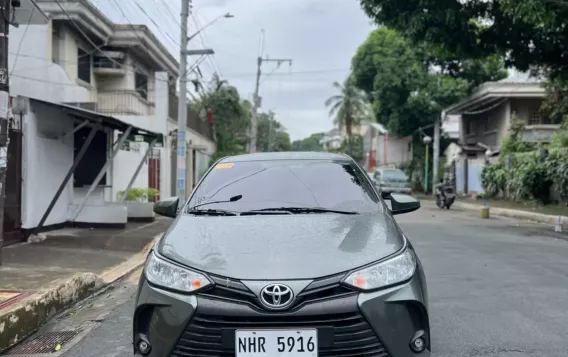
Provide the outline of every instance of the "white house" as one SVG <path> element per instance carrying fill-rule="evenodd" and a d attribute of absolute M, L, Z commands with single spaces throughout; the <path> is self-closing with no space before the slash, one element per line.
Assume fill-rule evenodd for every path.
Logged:
<path fill-rule="evenodd" d="M 472 94 L 463 100 L 445 109 L 445 113 L 449 116 L 456 116 L 460 119 L 459 156 L 454 149 L 449 157 L 455 161 L 457 190 L 466 193 L 482 191 L 481 174 L 487 156 L 498 155 L 504 136 L 507 134 L 513 115 L 524 124 L 523 139 L 529 142 L 544 143 L 550 142 L 553 133 L 560 128 L 561 118 L 553 118 L 546 116 L 540 109 L 546 93 L 539 78 L 532 78 L 525 74 L 521 73 L 496 82 L 487 82 L 475 89 Z"/>
<path fill-rule="evenodd" d="M 342 138 L 340 134 L 340 130 L 336 128 L 334 128 L 324 134 L 324 136 L 320 139 L 319 143 L 323 146 L 324 150 L 331 150 L 340 148 L 342 142 Z"/>
<path fill-rule="evenodd" d="M 36 135 L 26 135 L 26 129 L 41 127 L 44 133 L 57 132 L 58 125 L 76 125 L 72 131 L 78 132 L 77 123 L 66 119 L 56 125 L 53 117 L 61 116 L 49 103 L 66 104 L 102 114 L 100 118 L 112 118 L 133 127 L 135 131 L 161 134 L 164 138 L 162 147 L 153 148 L 145 159 L 148 143 L 128 137 L 110 164 L 101 182 L 91 193 L 86 205 L 116 201 L 118 192 L 127 187 L 139 163 L 143 162 L 132 187 L 155 187 L 163 198 L 175 194 L 175 151 L 171 145 L 177 126 L 177 96 L 174 88 L 178 75 L 178 62 L 145 25 L 116 25 L 86 0 L 35 0 L 38 7 L 48 18 L 47 24 L 29 25 L 23 19 L 18 28 L 11 28 L 9 55 L 11 96 L 32 98 L 40 101 L 23 101 L 21 105 L 35 115 L 23 115 L 20 125 L 23 132 L 22 150 L 24 159 Z M 188 194 L 216 149 L 211 124 L 198 118 L 190 109 L 188 116 L 187 190 Z M 81 205 L 94 177 L 80 183 L 75 176 L 73 190 L 60 198 L 58 204 Z M 37 224 L 46 203 L 36 202 L 22 209 L 21 229 L 31 229 Z M 32 163 L 22 161 L 22 179 L 37 188 L 47 181 L 48 170 L 37 176 L 26 175 Z M 103 158 L 119 139 L 120 127 L 106 130 L 107 144 Z M 50 108 L 54 127 L 50 129 L 34 121 L 43 120 L 37 108 Z M 76 214 L 69 211 L 67 218 L 62 214 L 50 225 L 76 219 Z M 55 151 L 46 153 L 48 161 L 56 159 L 56 144 L 43 148 Z M 63 136 L 47 134 L 49 140 L 63 140 Z M 70 108 L 60 105 L 64 112 L 73 112 Z M 67 150 L 73 150 L 71 143 L 65 141 Z M 44 187 L 44 191 L 55 190 L 51 187 Z"/>

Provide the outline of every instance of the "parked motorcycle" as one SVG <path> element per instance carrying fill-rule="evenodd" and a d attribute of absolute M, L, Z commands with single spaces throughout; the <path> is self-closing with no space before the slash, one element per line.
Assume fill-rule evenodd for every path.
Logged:
<path fill-rule="evenodd" d="M 441 180 L 441 183 L 435 186 L 435 192 L 436 204 L 439 208 L 443 209 L 444 208 L 449 209 L 454 202 L 456 196 L 452 185 L 448 184 Z"/>

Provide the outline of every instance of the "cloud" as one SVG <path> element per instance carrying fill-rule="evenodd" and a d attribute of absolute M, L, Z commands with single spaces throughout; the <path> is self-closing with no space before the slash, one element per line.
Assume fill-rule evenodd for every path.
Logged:
<path fill-rule="evenodd" d="M 199 35 L 190 43 L 189 48 L 211 47 L 216 51 L 215 58 L 206 60 L 200 67 L 205 76 L 209 77 L 218 68 L 222 75 L 238 88 L 242 96 L 250 99 L 254 90 L 257 57 L 260 49 L 261 29 L 265 30 L 263 54 L 271 58 L 289 58 L 294 61 L 291 68 L 286 64 L 267 77 L 263 76 L 260 93 L 263 99 L 263 110 L 273 109 L 293 139 L 308 137 L 311 133 L 329 130 L 333 126 L 323 102 L 335 92 L 331 85 L 335 81 L 342 81 L 348 73 L 352 56 L 373 28 L 368 19 L 360 9 L 357 1 L 332 0 L 194 0 L 194 18 L 190 22 L 190 34 L 226 12 L 234 14 L 234 18 L 220 20 L 203 31 L 203 38 Z M 161 3 L 163 8 L 156 8 L 155 0 L 139 0 L 140 4 L 159 26 L 159 28 L 141 11 L 128 2 L 119 2 L 131 23 L 146 23 L 177 58 L 179 51 L 179 24 L 180 0 L 169 0 Z M 126 22 L 109 0 L 94 0 L 101 10 L 118 22 Z M 276 64 L 268 62 L 261 68 L 265 76 L 274 70 Z"/>

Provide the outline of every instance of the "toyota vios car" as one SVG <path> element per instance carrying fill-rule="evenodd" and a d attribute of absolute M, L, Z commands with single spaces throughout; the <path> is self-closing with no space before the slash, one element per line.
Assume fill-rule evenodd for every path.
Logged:
<path fill-rule="evenodd" d="M 393 215 L 414 211 L 420 207 L 420 203 L 408 195 L 392 194 L 390 210 L 380 197 L 365 173 L 353 160 L 343 155 L 323 153 L 259 153 L 225 158 L 214 164 L 194 190 L 186 203 L 172 199 L 156 202 L 155 213 L 176 218 L 149 254 L 140 281 L 133 322 L 133 341 L 136 354 L 159 357 L 340 357 L 426 357 L 430 355 L 430 334 L 426 284 L 422 267 L 411 244 L 393 219 Z"/>

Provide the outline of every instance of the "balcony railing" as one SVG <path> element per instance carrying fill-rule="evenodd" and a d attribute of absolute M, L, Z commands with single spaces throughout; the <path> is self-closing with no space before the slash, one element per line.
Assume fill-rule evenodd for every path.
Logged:
<path fill-rule="evenodd" d="M 561 126 L 560 124 L 537 124 L 535 125 L 526 125 L 523 134 L 523 140 L 528 142 L 543 143 L 547 143 L 551 142 L 552 136 Z"/>
<path fill-rule="evenodd" d="M 209 139 L 214 141 L 215 137 L 213 129 L 213 125 L 208 122 L 205 118 L 200 118 L 190 105 L 188 105 L 187 116 L 187 127 L 193 130 Z M 178 122 L 178 97 L 170 94 L 169 99 L 169 117 Z"/>
<path fill-rule="evenodd" d="M 143 116 L 147 116 L 154 115 L 155 109 L 155 105 L 142 97 L 137 91 L 131 90 L 121 90 L 117 91 L 106 91 L 98 93 L 97 98 L 96 110 L 101 113 L 110 114 L 134 115 Z"/>

